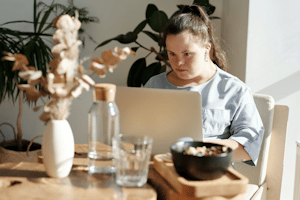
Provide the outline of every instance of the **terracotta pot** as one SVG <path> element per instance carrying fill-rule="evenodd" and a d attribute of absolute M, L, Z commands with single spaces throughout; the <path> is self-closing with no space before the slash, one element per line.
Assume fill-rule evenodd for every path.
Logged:
<path fill-rule="evenodd" d="M 69 124 L 67 120 L 52 120 L 47 123 L 43 137 L 42 146 L 42 150 L 43 160 L 47 174 L 52 177 L 59 178 L 63 178 L 68 176 L 71 170 L 73 164 L 74 152 L 74 140 L 73 133 Z"/>
<path fill-rule="evenodd" d="M 17 151 L 17 145 L 16 140 L 8 140 L 10 141 L 1 142 L 0 145 L 0 163 L 13 162 L 37 162 L 37 157 L 40 156 L 41 156 L 41 144 L 35 143 L 33 143 L 27 155 L 26 149 L 27 151 L 27 146 L 29 145 L 30 141 L 26 140 L 22 140 L 22 151 Z"/>

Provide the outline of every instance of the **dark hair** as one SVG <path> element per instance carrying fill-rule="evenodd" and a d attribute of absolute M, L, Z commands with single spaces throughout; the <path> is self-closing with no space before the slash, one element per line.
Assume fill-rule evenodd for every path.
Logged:
<path fill-rule="evenodd" d="M 227 61 L 225 53 L 217 42 L 213 33 L 212 26 L 209 18 L 205 11 L 199 6 L 195 5 L 185 5 L 179 14 L 176 15 L 171 18 L 164 31 L 163 37 L 164 43 L 167 36 L 171 34 L 176 35 L 182 32 L 187 30 L 194 35 L 199 37 L 201 41 L 200 42 L 204 44 L 209 43 L 211 44 L 210 57 L 213 62 L 226 72 L 227 68 Z"/>

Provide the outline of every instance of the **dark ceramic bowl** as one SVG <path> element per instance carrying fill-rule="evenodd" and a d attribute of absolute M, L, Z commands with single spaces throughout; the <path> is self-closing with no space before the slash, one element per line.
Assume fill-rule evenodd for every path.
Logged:
<path fill-rule="evenodd" d="M 191 141 L 187 142 L 181 141 L 171 145 L 171 151 L 173 163 L 177 173 L 187 179 L 192 180 L 209 180 L 218 178 L 225 174 L 231 162 L 233 152 L 231 148 L 228 148 L 226 152 L 217 155 L 203 156 L 202 157 L 191 155 L 186 154 L 185 151 L 190 147 L 200 147 L 205 146 L 209 148 L 213 146 L 223 146 L 221 145 L 215 144 L 195 141 Z"/>

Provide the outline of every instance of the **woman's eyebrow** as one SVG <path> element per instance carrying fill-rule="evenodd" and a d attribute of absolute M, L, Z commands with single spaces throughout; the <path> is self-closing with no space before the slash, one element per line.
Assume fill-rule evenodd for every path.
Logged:
<path fill-rule="evenodd" d="M 188 51 L 190 50 L 186 50 L 182 52 L 181 53 L 189 52 Z M 167 49 L 167 52 L 175 53 L 171 51 Z"/>

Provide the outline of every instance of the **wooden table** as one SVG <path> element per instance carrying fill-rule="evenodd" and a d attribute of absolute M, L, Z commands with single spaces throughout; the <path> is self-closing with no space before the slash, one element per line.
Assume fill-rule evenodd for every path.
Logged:
<path fill-rule="evenodd" d="M 156 191 L 148 184 L 140 188 L 129 188 L 121 187 L 115 184 L 115 180 L 113 175 L 100 175 L 102 174 L 88 175 L 86 166 L 87 162 L 86 155 L 87 157 L 87 145 L 79 145 L 75 145 L 75 156 L 72 170 L 69 176 L 61 179 L 48 177 L 45 171 L 44 165 L 41 163 L 33 163 L 25 162 L 0 164 L 0 200 L 27 200 L 31 199 L 38 200 L 80 200 L 99 199 L 107 200 L 105 199 L 114 200 L 153 200 L 157 199 Z"/>
<path fill-rule="evenodd" d="M 69 176 L 61 179 L 48 177 L 45 171 L 41 156 L 37 163 L 22 162 L 16 163 L 8 163 L 0 164 L 0 200 L 71 200 L 87 200 L 91 199 L 110 200 L 156 200 L 195 200 L 192 198 L 182 197 L 171 185 L 166 182 L 155 169 L 152 162 L 150 162 L 149 170 L 148 183 L 144 186 L 140 188 L 128 188 L 117 186 L 113 175 L 99 175 L 101 174 L 89 175 L 87 172 L 87 144 L 75 144 L 75 156 L 72 170 Z M 202 198 L 196 198 L 196 200 L 245 200 L 245 194 L 241 194 L 236 196 L 213 196 Z"/>

